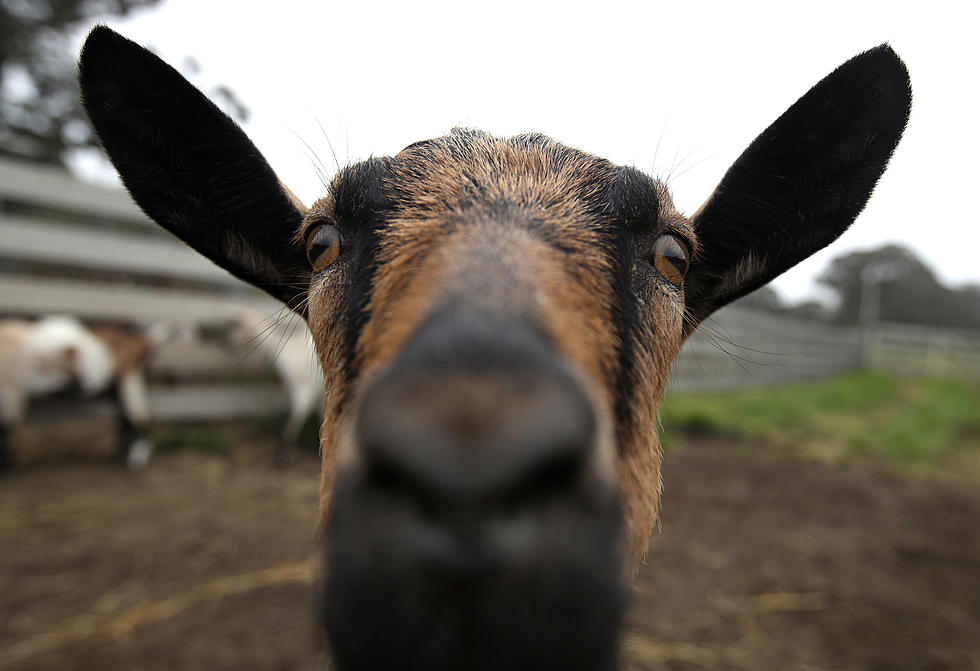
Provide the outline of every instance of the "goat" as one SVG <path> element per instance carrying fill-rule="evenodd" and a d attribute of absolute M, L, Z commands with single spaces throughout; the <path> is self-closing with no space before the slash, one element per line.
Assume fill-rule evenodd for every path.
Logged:
<path fill-rule="evenodd" d="M 145 377 L 145 367 L 156 345 L 168 336 L 163 326 L 147 330 L 107 324 L 85 325 L 75 318 L 66 316 L 49 316 L 33 321 L 11 319 L 0 321 L 0 471 L 8 470 L 12 464 L 9 434 L 25 420 L 30 400 L 77 386 L 83 395 L 90 397 L 112 389 L 119 407 L 119 456 L 132 471 L 142 470 L 152 454 L 153 445 L 147 434 L 150 419 Z"/>
<path fill-rule="evenodd" d="M 281 384 L 288 398 L 289 409 L 275 454 L 275 463 L 282 465 L 288 462 L 291 453 L 297 446 L 300 432 L 314 409 L 323 410 L 324 382 L 323 374 L 315 357 L 315 350 L 311 335 L 305 322 L 297 325 L 276 320 L 270 325 L 265 314 L 255 309 L 242 306 L 229 309 L 231 317 L 227 336 L 234 347 L 258 350 L 271 361 Z"/>
<path fill-rule="evenodd" d="M 307 209 L 279 180 L 240 128 L 169 66 L 142 48 L 100 25 L 90 33 L 79 60 L 83 102 L 101 141 L 132 196 L 150 217 L 223 267 L 282 301 L 308 319 L 327 383 L 318 528 L 325 542 L 320 611 L 337 669 L 592 670 L 617 667 L 617 639 L 630 579 L 642 557 L 660 508 L 662 459 L 657 434 L 658 405 L 673 359 L 686 338 L 712 311 L 765 283 L 837 238 L 862 210 L 904 131 L 912 101 L 907 69 L 887 44 L 853 57 L 812 88 L 749 145 L 701 208 L 688 218 L 676 210 L 663 183 L 537 134 L 503 138 L 464 128 L 339 170 L 324 197 Z"/>

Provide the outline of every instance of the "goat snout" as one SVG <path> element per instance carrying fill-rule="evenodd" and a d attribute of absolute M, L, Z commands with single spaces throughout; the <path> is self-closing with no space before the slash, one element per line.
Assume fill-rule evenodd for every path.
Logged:
<path fill-rule="evenodd" d="M 339 476 L 330 523 L 324 605 L 325 622 L 340 669 L 394 668 L 415 669 L 607 669 L 615 663 L 615 635 L 625 598 L 621 577 L 623 541 L 617 493 L 596 468 L 597 413 L 583 384 L 536 332 L 508 324 L 486 331 L 453 321 L 424 327 L 361 395 L 353 433 L 359 458 Z"/>
<path fill-rule="evenodd" d="M 423 325 L 390 365 L 363 392 L 354 431 L 367 486 L 387 488 L 430 503 L 473 505 L 501 500 L 514 501 L 563 488 L 573 489 L 589 476 L 597 442 L 596 411 L 581 381 L 538 331 L 520 320 L 470 320 L 451 313 L 438 315 Z"/>

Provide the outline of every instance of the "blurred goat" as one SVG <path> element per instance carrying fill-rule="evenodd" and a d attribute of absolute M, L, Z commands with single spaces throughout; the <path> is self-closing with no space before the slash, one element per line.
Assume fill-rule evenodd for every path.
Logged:
<path fill-rule="evenodd" d="M 307 209 L 281 183 L 243 131 L 160 58 L 102 26 L 92 31 L 81 55 L 80 78 L 86 110 L 127 188 L 149 216 L 226 269 L 265 290 L 308 319 L 326 379 L 327 400 L 322 432 L 320 524 L 325 542 L 322 618 L 338 670 L 609 671 L 617 666 L 618 635 L 630 578 L 640 563 L 660 507 L 661 461 L 656 415 L 672 362 L 686 338 L 717 308 L 759 287 L 837 238 L 862 210 L 904 131 L 911 104 L 908 72 L 886 44 L 852 58 L 811 89 L 749 145 L 700 209 L 688 218 L 675 208 L 665 183 L 537 134 L 501 138 L 470 129 L 410 145 L 393 157 L 374 158 L 340 169 L 323 198 Z M 718 110 L 751 100 L 748 84 L 739 101 L 719 100 Z M 657 67 L 647 68 L 645 85 L 656 87 Z M 679 105 L 680 96 L 664 96 L 664 104 Z"/>
<path fill-rule="evenodd" d="M 276 319 L 270 323 L 268 315 L 256 309 L 244 307 L 237 307 L 230 310 L 232 317 L 228 333 L 232 346 L 241 351 L 258 351 L 271 362 L 288 399 L 288 414 L 281 432 L 281 438 L 275 453 L 275 462 L 281 465 L 288 461 L 293 449 L 297 446 L 300 433 L 308 418 L 315 410 L 322 415 L 324 395 L 324 378 L 309 329 L 305 321 Z"/>
<path fill-rule="evenodd" d="M 32 321 L 13 319 L 0 321 L 0 471 L 11 467 L 10 433 L 24 422 L 31 399 L 77 388 L 85 398 L 111 391 L 118 405 L 119 439 L 119 456 L 133 472 L 143 469 L 152 454 L 153 445 L 147 434 L 150 419 L 145 370 L 154 349 L 171 335 L 170 329 L 163 325 L 144 330 L 139 328 L 105 324 L 86 326 L 71 316 L 51 316 Z"/>

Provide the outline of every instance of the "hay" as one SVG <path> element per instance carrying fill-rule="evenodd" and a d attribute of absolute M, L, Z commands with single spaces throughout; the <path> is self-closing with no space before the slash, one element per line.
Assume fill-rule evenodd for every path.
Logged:
<path fill-rule="evenodd" d="M 213 601 L 263 588 L 293 583 L 310 584 L 314 578 L 314 563 L 310 560 L 295 562 L 247 573 L 221 577 L 193 587 L 183 592 L 158 602 L 140 604 L 115 615 L 83 615 L 68 619 L 46 632 L 32 636 L 14 645 L 0 651 L 0 670 L 76 640 L 97 636 L 117 638 L 132 634 L 137 629 L 171 618 L 204 602 Z"/>

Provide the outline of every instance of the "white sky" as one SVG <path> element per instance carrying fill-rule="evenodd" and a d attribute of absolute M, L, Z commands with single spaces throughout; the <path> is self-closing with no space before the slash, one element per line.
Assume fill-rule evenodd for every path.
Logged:
<path fill-rule="evenodd" d="M 226 83 L 252 109 L 245 129 L 283 180 L 308 204 L 324 192 L 307 143 L 323 162 L 328 176 L 335 171 L 327 136 L 342 162 L 395 153 L 409 143 L 443 134 L 455 125 L 473 126 L 501 135 L 540 130 L 568 144 L 661 176 L 673 173 L 670 184 L 680 211 L 693 212 L 748 143 L 807 89 L 849 57 L 888 40 L 909 66 L 915 96 L 910 124 L 890 166 L 864 213 L 838 242 L 776 280 L 777 289 L 795 300 L 813 291 L 812 279 L 835 254 L 898 240 L 918 250 L 947 282 L 980 281 L 978 214 L 969 203 L 975 188 L 975 158 L 979 153 L 976 30 L 979 4 L 972 2 L 669 2 L 491 2 L 347 2 L 212 0 L 168 0 L 158 8 L 109 25 L 177 65 L 191 55 L 202 65 L 193 82 L 203 88 Z"/>

